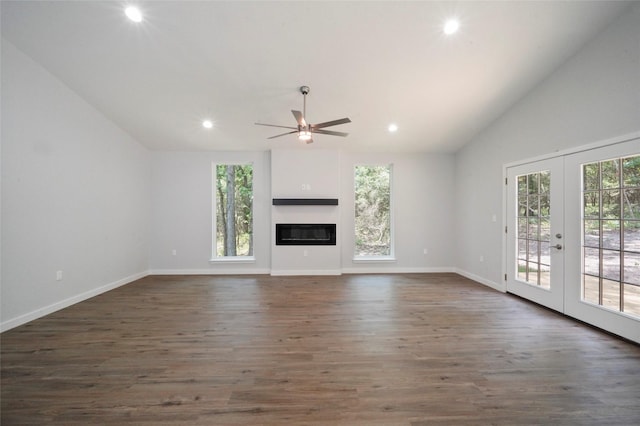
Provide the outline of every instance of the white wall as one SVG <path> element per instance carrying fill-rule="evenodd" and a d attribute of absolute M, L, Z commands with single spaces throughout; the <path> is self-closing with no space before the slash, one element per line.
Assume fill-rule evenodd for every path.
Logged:
<path fill-rule="evenodd" d="M 454 266 L 454 239 L 452 234 L 454 227 L 454 156 L 442 154 L 402 153 L 384 153 L 346 152 L 342 159 L 341 200 L 342 227 L 346 230 L 342 236 L 342 267 L 344 272 L 433 272 L 452 271 Z M 395 245 L 395 262 L 353 262 L 355 240 L 353 235 L 354 223 L 354 166 L 361 164 L 392 164 L 392 216 Z M 427 249 L 426 256 L 423 249 Z"/>
<path fill-rule="evenodd" d="M 335 151 L 304 147 L 303 149 L 268 152 L 152 152 L 152 200 L 150 262 L 151 272 L 159 274 L 174 273 L 258 273 L 293 274 L 356 272 L 417 272 L 454 270 L 455 242 L 452 235 L 454 227 L 454 155 L 373 153 Z M 246 264 L 211 262 L 212 162 L 249 162 L 254 164 L 254 223 L 255 263 Z M 356 164 L 370 164 L 393 163 L 394 228 L 396 237 L 396 262 L 358 263 L 353 261 L 354 240 L 353 169 Z M 303 222 L 325 221 L 338 224 L 338 246 L 276 247 L 273 240 L 274 223 L 278 221 Z M 339 198 L 339 206 L 272 206 L 271 197 L 282 198 Z M 308 184 L 311 190 L 302 190 L 302 184 Z"/>
<path fill-rule="evenodd" d="M 155 274 L 165 274 L 268 273 L 270 266 L 270 175 L 269 152 L 240 152 L 154 152 L 150 155 L 152 160 L 151 219 L 151 241 L 149 253 L 150 271 Z M 213 163 L 250 163 L 254 166 L 254 252 L 255 262 L 249 263 L 210 261 L 212 253 Z"/>
<path fill-rule="evenodd" d="M 5 330 L 145 275 L 147 268 L 149 196 L 150 191 L 148 152 L 135 141 L 40 66 L 3 39 L 2 44 L 2 242 L 1 325 Z M 56 281 L 57 270 L 63 272 L 62 281 Z"/>
<path fill-rule="evenodd" d="M 456 264 L 461 273 L 490 285 L 502 288 L 502 260 L 503 222 L 502 201 L 503 187 L 502 172 L 504 164 L 640 131 L 640 5 L 636 4 L 625 14 L 589 43 L 498 120 L 486 129 L 456 155 L 455 168 L 456 198 Z M 492 222 L 492 214 L 497 214 L 497 222 Z M 484 256 L 484 262 L 480 262 L 480 256 Z"/>

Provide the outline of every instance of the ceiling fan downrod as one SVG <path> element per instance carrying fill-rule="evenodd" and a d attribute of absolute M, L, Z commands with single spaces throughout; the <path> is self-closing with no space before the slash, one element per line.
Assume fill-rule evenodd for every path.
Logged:
<path fill-rule="evenodd" d="M 303 95 L 303 117 L 306 117 L 306 95 L 310 92 L 310 88 L 307 86 L 301 86 L 300 89 L 300 91 Z M 306 128 L 304 129 L 307 130 L 306 127 L 308 127 L 308 125 L 304 127 Z"/>

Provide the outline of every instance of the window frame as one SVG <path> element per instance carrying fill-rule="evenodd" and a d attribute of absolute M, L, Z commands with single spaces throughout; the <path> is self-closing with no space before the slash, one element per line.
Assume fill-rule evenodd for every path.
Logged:
<path fill-rule="evenodd" d="M 255 195 L 254 191 L 255 187 L 255 166 L 253 161 L 245 161 L 220 162 L 212 161 L 212 175 L 211 173 L 212 183 L 211 190 L 212 206 L 211 215 L 212 219 L 211 248 L 211 253 L 210 262 L 248 263 L 255 263 L 256 260 L 255 255 L 255 207 L 254 203 Z M 252 189 L 251 198 L 251 218 L 252 222 L 251 227 L 252 231 L 251 236 L 254 246 L 254 250 L 252 255 L 220 256 L 217 253 L 217 211 L 218 207 L 217 196 L 217 166 L 251 166 L 252 170 L 251 189 Z"/>
<path fill-rule="evenodd" d="M 353 254 L 352 261 L 355 263 L 376 263 L 396 262 L 395 251 L 395 232 L 394 185 L 394 164 L 391 162 L 367 162 L 365 163 L 357 163 L 353 165 L 352 175 L 353 181 L 352 189 L 353 191 L 353 202 L 352 204 L 353 212 L 352 216 L 354 225 L 352 236 L 353 240 Z M 356 255 L 356 241 L 357 239 L 355 221 L 356 185 L 356 167 L 380 167 L 388 167 L 389 171 L 389 255 Z"/>

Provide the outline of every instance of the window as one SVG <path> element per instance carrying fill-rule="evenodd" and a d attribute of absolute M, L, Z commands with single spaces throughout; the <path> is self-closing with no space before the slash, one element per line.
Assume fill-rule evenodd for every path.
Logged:
<path fill-rule="evenodd" d="M 517 220 L 518 228 L 517 257 L 518 261 L 517 278 L 522 281 L 548 289 L 550 288 L 550 274 L 551 258 L 550 253 L 551 241 L 550 206 L 551 176 L 549 170 L 517 176 L 518 205 Z"/>
<path fill-rule="evenodd" d="M 640 318 L 640 155 L 585 164 L 582 169 L 583 181 L 583 281 L 582 296 L 585 301 Z"/>
<path fill-rule="evenodd" d="M 355 257 L 391 257 L 393 253 L 392 246 L 391 205 L 391 165 L 360 165 L 355 167 L 355 181 L 354 185 L 355 195 Z"/>
<path fill-rule="evenodd" d="M 249 164 L 238 165 L 234 164 L 219 164 L 214 166 L 215 196 L 215 205 L 213 253 L 213 258 L 253 257 L 253 167 Z"/>

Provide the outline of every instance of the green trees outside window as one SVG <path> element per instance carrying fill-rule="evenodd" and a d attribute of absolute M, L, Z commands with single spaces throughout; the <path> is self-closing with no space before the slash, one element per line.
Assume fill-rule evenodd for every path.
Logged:
<path fill-rule="evenodd" d="M 215 257 L 253 256 L 253 240 L 252 236 L 253 230 L 253 167 L 249 164 L 242 165 L 226 164 L 215 165 L 215 197 L 216 201 L 215 236 Z"/>
<path fill-rule="evenodd" d="M 355 167 L 355 256 L 367 257 L 372 256 L 391 256 L 392 241 L 391 230 L 391 165 L 361 165 Z"/>

